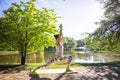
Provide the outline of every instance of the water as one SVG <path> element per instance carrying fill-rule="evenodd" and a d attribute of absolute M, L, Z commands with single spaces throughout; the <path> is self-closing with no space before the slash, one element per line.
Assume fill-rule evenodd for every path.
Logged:
<path fill-rule="evenodd" d="M 87 54 L 75 52 L 75 51 L 70 52 L 66 51 L 64 51 L 64 55 L 71 55 L 73 58 L 72 62 L 75 63 L 102 63 L 116 61 L 120 61 L 120 55 L 111 56 L 107 56 L 102 53 L 96 53 L 90 52 L 88 53 L 87 51 Z M 44 55 L 42 58 L 41 60 L 42 53 L 41 55 L 41 53 L 37 53 L 27 54 L 26 61 L 26 63 L 36 63 L 47 62 L 52 58 L 55 53 L 54 51 L 48 51 L 43 53 Z M 1 51 L 0 54 L 0 63 L 20 63 L 20 56 L 17 52 L 17 54 L 10 54 L 2 55 Z"/>
<path fill-rule="evenodd" d="M 78 55 L 77 56 L 75 60 L 72 62 L 77 63 L 105 63 L 105 60 L 102 54 L 91 52 L 78 52 L 74 53 Z"/>
<path fill-rule="evenodd" d="M 120 57 L 116 56 L 108 56 L 104 55 L 104 53 L 97 52 L 95 53 L 91 51 L 85 52 L 76 52 L 78 51 L 66 52 L 64 50 L 64 55 L 72 55 L 73 59 L 72 62 L 75 63 L 102 63 L 115 61 L 119 61 L 119 59 Z M 52 57 L 54 54 L 54 52 L 45 52 L 45 62 L 49 61 Z"/>

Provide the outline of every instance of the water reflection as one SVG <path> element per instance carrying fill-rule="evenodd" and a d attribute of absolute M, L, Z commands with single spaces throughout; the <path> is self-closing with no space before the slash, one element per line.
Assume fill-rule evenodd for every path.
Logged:
<path fill-rule="evenodd" d="M 74 53 L 78 55 L 77 56 L 75 60 L 74 59 L 74 63 L 105 63 L 104 57 L 100 54 L 99 53 L 95 53 L 92 51 L 85 52 L 81 51 L 83 52 L 79 51 L 77 51 Z"/>
<path fill-rule="evenodd" d="M 107 62 L 120 61 L 120 55 L 112 55 L 114 56 L 105 55 L 103 51 L 102 53 L 100 52 L 95 52 L 97 53 L 89 52 L 85 52 L 86 54 L 80 52 L 70 51 L 64 51 L 64 55 L 72 55 L 73 59 L 72 62 L 75 63 L 102 63 Z M 49 61 L 53 56 L 55 53 L 55 51 L 49 51 L 42 53 L 40 52 L 36 52 L 28 54 L 27 55 L 26 59 L 26 63 L 40 63 Z M 2 56 L 2 52 L 0 52 L 1 56 L 0 54 L 0 63 L 20 63 L 21 56 L 19 56 L 21 55 L 17 53 L 15 54 L 9 54 L 3 55 Z M 5 54 L 6 52 L 5 53 L 3 52 Z"/>
<path fill-rule="evenodd" d="M 66 51 L 65 50 L 64 55 L 72 55 L 73 59 L 72 62 L 75 63 L 105 63 L 105 61 L 103 55 L 99 53 L 95 53 L 91 51 L 85 52 L 81 52 L 79 51 L 80 52 L 76 51 L 68 52 L 70 51 Z M 51 51 L 47 52 L 49 51 L 45 52 L 44 56 L 45 60 L 45 62 L 49 61 L 52 57 L 54 54 L 55 53 Z"/>

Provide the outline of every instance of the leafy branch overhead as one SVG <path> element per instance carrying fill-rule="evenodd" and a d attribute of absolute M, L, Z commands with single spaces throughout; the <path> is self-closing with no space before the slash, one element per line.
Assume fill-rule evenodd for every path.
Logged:
<path fill-rule="evenodd" d="M 35 0 L 31 0 L 27 2 L 24 2 L 20 1 L 20 4 L 14 3 L 12 3 L 12 4 L 8 9 L 3 11 L 4 13 L 4 14 L 0 19 L 0 35 L 1 33 L 0 40 L 0 44 L 1 50 L 18 50 L 21 54 L 25 53 L 26 55 L 26 52 L 31 51 L 41 50 L 45 47 L 52 46 L 54 45 L 54 39 L 53 34 L 57 33 L 58 31 L 58 29 L 56 27 L 57 18 L 59 18 L 60 17 L 56 15 L 54 9 L 50 9 L 44 8 L 41 10 L 38 9 L 35 4 Z"/>
<path fill-rule="evenodd" d="M 90 44 L 94 44 L 93 46 L 99 45 L 99 47 L 96 47 L 100 49 L 101 48 L 104 50 L 111 51 L 111 53 L 120 53 L 120 1 L 118 0 L 99 0 L 100 3 L 103 4 L 103 7 L 105 11 L 104 14 L 104 18 L 100 21 L 95 23 L 100 26 L 98 27 L 100 28 L 98 28 L 92 33 L 91 34 L 88 38 L 85 39 L 88 39 L 89 37 L 89 43 L 92 39 L 92 43 Z"/>

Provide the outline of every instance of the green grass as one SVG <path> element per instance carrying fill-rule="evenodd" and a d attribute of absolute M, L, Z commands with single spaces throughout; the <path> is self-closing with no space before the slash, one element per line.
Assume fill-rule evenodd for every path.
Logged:
<path fill-rule="evenodd" d="M 4 68 L 10 68 L 23 69 L 35 68 L 43 64 L 39 63 L 27 63 L 26 65 L 12 64 L 0 64 L 0 68 L 6 69 Z M 84 66 L 118 66 L 116 65 L 120 64 L 120 61 L 116 61 L 116 62 L 102 63 L 71 63 L 71 67 L 75 67 Z M 49 68 L 62 68 L 66 67 L 67 63 L 58 62 L 58 63 L 51 64 L 51 65 L 47 67 Z"/>
<path fill-rule="evenodd" d="M 78 63 L 74 64 L 76 63 L 70 65 L 73 66 L 115 66 L 119 64 L 120 64 L 120 61 L 114 61 L 116 62 L 112 62 L 102 63 Z"/>

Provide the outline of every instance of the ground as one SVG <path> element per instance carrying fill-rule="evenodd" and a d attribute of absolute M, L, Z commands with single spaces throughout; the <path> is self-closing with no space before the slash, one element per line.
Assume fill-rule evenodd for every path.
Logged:
<path fill-rule="evenodd" d="M 26 74 L 31 70 L 27 69 L 14 69 L 10 68 L 4 69 L 0 69 L 0 80 L 120 80 L 120 67 L 119 65 L 117 66 L 86 66 L 74 67 L 78 72 L 79 73 L 71 74 L 63 74 L 65 73 L 61 74 L 41 74 L 43 75 L 39 74 L 30 74 L 32 75 Z"/>

